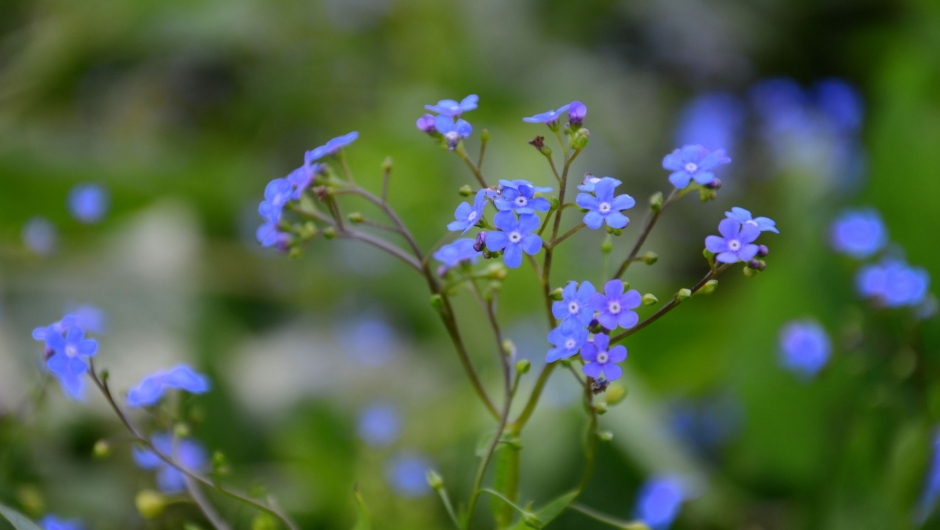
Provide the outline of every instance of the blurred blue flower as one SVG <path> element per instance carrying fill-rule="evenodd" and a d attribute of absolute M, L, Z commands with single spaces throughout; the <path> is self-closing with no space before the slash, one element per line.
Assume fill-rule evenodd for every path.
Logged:
<path fill-rule="evenodd" d="M 579 190 L 583 192 L 590 193 L 594 192 L 596 184 L 603 179 L 609 179 L 615 183 L 615 187 L 623 183 L 620 180 L 605 176 L 606 177 L 597 177 L 592 174 L 586 173 L 582 182 L 578 187 Z"/>
<path fill-rule="evenodd" d="M 510 180 L 501 179 L 499 182 L 499 192 L 501 193 L 507 189 L 517 189 L 521 186 L 527 186 L 533 189 L 535 193 L 549 193 L 554 189 L 550 187 L 535 186 L 532 182 L 526 180 L 518 179 L 510 181 Z"/>
<path fill-rule="evenodd" d="M 858 259 L 865 259 L 872 256 L 884 247 L 888 240 L 887 231 L 881 217 L 877 211 L 871 208 L 866 209 L 846 210 L 833 222 L 830 233 L 831 244 L 835 250 Z"/>
<path fill-rule="evenodd" d="M 663 168 L 672 171 L 669 180 L 676 188 L 686 188 L 693 179 L 697 184 L 706 185 L 712 183 L 716 178 L 713 170 L 720 165 L 730 163 L 731 159 L 727 157 L 724 149 L 710 150 L 700 145 L 687 145 L 665 156 L 662 163 Z"/>
<path fill-rule="evenodd" d="M 752 224 L 758 228 L 761 232 L 770 231 L 779 234 L 779 230 L 775 227 L 775 221 L 766 217 L 761 217 L 753 218 L 751 212 L 745 209 L 738 207 L 733 207 L 731 211 L 726 213 L 727 218 L 738 220 L 742 225 L 748 224 Z"/>
<path fill-rule="evenodd" d="M 557 125 L 558 120 L 563 114 L 569 110 L 570 104 L 566 104 L 556 110 L 552 110 L 529 117 L 523 118 L 523 121 L 530 123 L 545 123 L 551 126 Z"/>
<path fill-rule="evenodd" d="M 209 378 L 196 372 L 189 365 L 181 364 L 171 369 L 158 371 L 147 376 L 137 385 L 129 390 L 127 397 L 128 406 L 132 408 L 148 407 L 154 405 L 160 401 L 167 390 L 174 389 L 182 390 L 195 394 L 200 394 L 208 392 L 210 388 Z"/>
<path fill-rule="evenodd" d="M 669 476 L 660 476 L 649 479 L 640 489 L 634 511 L 634 518 L 643 521 L 653 530 L 667 530 L 678 515 L 686 495 L 685 487 L 677 478 Z"/>
<path fill-rule="evenodd" d="M 447 99 L 439 101 L 436 105 L 425 105 L 426 109 L 451 118 L 458 118 L 463 112 L 467 112 L 477 108 L 477 104 L 479 99 L 477 95 L 473 94 L 466 97 L 460 102 Z"/>
<path fill-rule="evenodd" d="M 100 335 L 106 333 L 107 329 L 107 316 L 104 311 L 94 306 L 88 305 L 80 305 L 67 313 L 74 318 L 77 325 L 83 330 Z"/>
<path fill-rule="evenodd" d="M 546 362 L 552 362 L 570 357 L 578 353 L 578 352 L 588 339 L 588 331 L 578 318 L 570 317 L 563 320 L 559 327 L 552 330 L 548 335 L 548 341 L 556 347 L 550 349 L 546 356 Z"/>
<path fill-rule="evenodd" d="M 460 119 L 455 122 L 450 118 L 444 115 L 440 115 L 435 118 L 435 127 L 443 136 L 446 142 L 447 146 L 450 150 L 455 150 L 461 139 L 468 137 L 472 132 L 472 126 L 467 121 Z"/>
<path fill-rule="evenodd" d="M 609 330 L 615 330 L 618 326 L 625 329 L 635 326 L 638 321 L 638 314 L 632 310 L 641 305 L 642 297 L 636 289 L 624 293 L 625 287 L 622 281 L 618 279 L 607 281 L 604 288 L 604 294 L 596 293 L 591 297 L 591 305 L 598 313 L 596 318 L 603 327 Z"/>
<path fill-rule="evenodd" d="M 780 361 L 784 368 L 793 372 L 805 379 L 810 378 L 818 373 L 827 362 L 831 352 L 831 343 L 828 335 L 823 327 L 813 320 L 800 320 L 791 322 L 783 327 L 779 335 Z"/>
<path fill-rule="evenodd" d="M 309 162 L 313 162 L 327 156 L 334 156 L 344 147 L 350 144 L 358 138 L 358 132 L 354 131 L 345 135 L 331 139 L 325 144 L 305 153 L 305 160 Z"/>
<path fill-rule="evenodd" d="M 305 154 L 305 160 L 304 165 L 292 171 L 286 178 L 292 189 L 291 200 L 300 200 L 304 192 L 309 189 L 318 172 L 322 171 L 325 166 L 321 164 L 312 163 L 310 159 L 310 152 Z"/>
<path fill-rule="evenodd" d="M 435 116 L 429 114 L 425 114 L 416 120 L 416 127 L 421 131 L 430 134 L 436 133 L 435 122 Z"/>
<path fill-rule="evenodd" d="M 44 530 L 84 530 L 84 527 L 78 519 L 71 519 L 69 520 L 61 519 L 54 515 L 49 514 L 39 521 L 39 526 Z"/>
<path fill-rule="evenodd" d="M 581 101 L 574 101 L 570 103 L 568 111 L 569 123 L 574 126 L 581 126 L 587 113 L 587 107 Z"/>
<path fill-rule="evenodd" d="M 511 211 L 501 211 L 494 216 L 494 223 L 499 230 L 488 232 L 486 239 L 486 246 L 492 252 L 504 250 L 504 263 L 511 268 L 517 268 L 521 265 L 523 252 L 530 255 L 538 253 L 543 243 L 541 237 L 533 232 L 539 229 L 540 222 L 538 217 L 533 214 L 523 214 L 516 220 L 515 214 Z"/>
<path fill-rule="evenodd" d="M 24 224 L 22 231 L 22 239 L 25 246 L 34 253 L 42 256 L 46 256 L 55 252 L 58 242 L 58 234 L 55 226 L 49 221 L 42 217 L 33 217 Z"/>
<path fill-rule="evenodd" d="M 256 238 L 262 246 L 267 247 L 278 245 L 279 250 L 285 250 L 289 235 L 280 229 L 279 224 L 283 211 L 284 206 L 292 199 L 294 192 L 294 187 L 288 178 L 276 178 L 269 182 L 264 192 L 265 200 L 260 203 L 258 210 L 265 222 L 256 230 Z"/>
<path fill-rule="evenodd" d="M 742 224 L 737 218 L 725 218 L 720 222 L 718 227 L 721 237 L 712 235 L 706 237 L 705 245 L 708 250 L 716 255 L 717 261 L 725 263 L 735 263 L 739 261 L 748 261 L 754 258 L 757 254 L 759 247 L 753 243 L 761 233 L 756 223 L 752 224 L 748 223 Z"/>
<path fill-rule="evenodd" d="M 419 454 L 408 452 L 404 452 L 395 456 L 386 465 L 386 477 L 389 483 L 398 495 L 408 498 L 420 497 L 430 492 L 430 487 L 427 482 L 426 473 L 434 467 L 432 462 L 427 458 Z"/>
<path fill-rule="evenodd" d="M 434 253 L 434 258 L 443 263 L 446 268 L 451 268 L 457 266 L 460 262 L 465 261 L 475 264 L 483 252 L 474 249 L 475 239 L 464 238 L 456 240 L 450 244 L 441 247 L 438 251 Z"/>
<path fill-rule="evenodd" d="M 594 286 L 588 281 L 581 282 L 580 288 L 575 281 L 570 281 L 562 292 L 562 301 L 555 301 L 552 306 L 553 315 L 558 319 L 564 319 L 569 317 L 576 318 L 580 321 L 583 326 L 587 326 L 593 318 L 594 310 L 590 303 L 592 297 L 596 292 Z"/>
<path fill-rule="evenodd" d="M 940 431 L 936 431 L 934 435 L 930 465 L 926 472 L 924 488 L 916 506 L 914 513 L 914 520 L 916 524 L 920 525 L 924 524 L 933 511 L 940 496 Z"/>
<path fill-rule="evenodd" d="M 519 214 L 532 214 L 536 211 L 547 211 L 551 208 L 548 200 L 544 198 L 534 196 L 536 192 L 535 188 L 527 183 L 520 183 L 512 187 L 504 187 L 500 194 L 495 197 L 494 204 L 499 211 L 513 211 Z"/>
<path fill-rule="evenodd" d="M 392 444 L 399 438 L 401 419 L 398 409 L 390 404 L 382 403 L 373 403 L 359 412 L 357 431 L 358 435 L 367 445 L 377 448 L 387 447 Z"/>
<path fill-rule="evenodd" d="M 82 376 L 88 371 L 89 367 L 84 358 L 94 356 L 97 351 L 97 342 L 92 339 L 86 339 L 83 330 L 78 326 L 76 317 L 70 314 L 65 316 L 61 321 L 53 323 L 48 326 L 34 329 L 32 335 L 35 340 L 43 341 L 45 345 L 46 366 L 56 377 L 67 396 L 77 400 L 84 400 L 84 380 Z"/>
<path fill-rule="evenodd" d="M 894 259 L 886 259 L 882 263 L 865 266 L 857 274 L 856 282 L 858 291 L 862 296 L 875 299 L 880 303 L 888 307 L 914 306 L 919 304 L 925 299 L 930 282 L 930 277 L 925 269 L 918 267 L 912 267 L 900 260 Z"/>
<path fill-rule="evenodd" d="M 110 204 L 110 196 L 106 188 L 99 184 L 90 183 L 77 185 L 71 189 L 68 198 L 69 211 L 75 219 L 81 222 L 90 224 L 100 221 L 108 211 Z"/>
<path fill-rule="evenodd" d="M 609 346 L 610 338 L 607 334 L 596 334 L 591 341 L 586 342 L 581 349 L 581 356 L 586 363 L 582 368 L 583 372 L 588 376 L 595 379 L 603 377 L 610 381 L 614 381 L 622 377 L 622 369 L 615 364 L 626 360 L 628 353 L 626 348 L 622 345 Z"/>
<path fill-rule="evenodd" d="M 462 231 L 463 235 L 481 220 L 483 212 L 487 204 L 486 193 L 486 189 L 482 189 L 477 192 L 475 197 L 473 206 L 466 202 L 462 202 L 457 208 L 454 215 L 456 220 L 449 223 L 447 227 L 449 231 Z"/>
<path fill-rule="evenodd" d="M 206 467 L 208 460 L 206 451 L 200 443 L 188 438 L 175 439 L 168 433 L 159 433 L 152 436 L 151 440 L 156 450 L 166 456 L 170 457 L 183 468 L 195 473 L 201 473 Z M 149 449 L 135 446 L 132 450 L 133 458 L 138 467 L 151 471 L 156 471 L 156 481 L 158 489 L 164 493 L 171 494 L 180 493 L 186 490 L 185 477 L 183 473 L 165 462 L 155 453 Z"/>
<path fill-rule="evenodd" d="M 633 207 L 636 202 L 631 196 L 624 194 L 614 197 L 614 190 L 620 181 L 609 177 L 604 177 L 594 184 L 594 196 L 587 193 L 581 193 L 576 198 L 576 202 L 579 207 L 589 210 L 583 218 L 584 223 L 591 229 L 599 229 L 605 221 L 609 227 L 617 229 L 626 227 L 630 220 L 620 212 Z"/>
<path fill-rule="evenodd" d="M 864 117 L 864 107 L 861 95 L 858 89 L 843 80 L 835 78 L 830 78 L 817 82 L 814 88 L 816 103 L 821 112 L 826 116 L 831 124 L 841 132 L 846 133 L 854 133 L 860 130 Z"/>
<path fill-rule="evenodd" d="M 691 145 L 698 144 L 710 149 L 725 148 L 727 152 L 732 152 L 745 122 L 745 109 L 743 103 L 735 96 L 728 93 L 719 92 L 701 94 L 692 99 L 681 112 L 679 123 L 675 135 L 676 142 L 680 145 Z"/>
<path fill-rule="evenodd" d="M 669 423 L 670 429 L 675 436 L 696 448 L 707 453 L 717 449 L 739 432 L 742 414 L 739 403 L 728 396 L 721 396 L 703 399 L 698 402 L 686 399 L 676 400 L 669 405 Z"/>
<path fill-rule="evenodd" d="M 357 366 L 376 367 L 384 365 L 394 358 L 401 347 L 402 340 L 394 327 L 382 312 L 367 312 L 363 313 L 360 306 L 352 318 L 346 317 L 336 327 L 338 335 L 336 340 L 347 346 L 343 349 Z"/>

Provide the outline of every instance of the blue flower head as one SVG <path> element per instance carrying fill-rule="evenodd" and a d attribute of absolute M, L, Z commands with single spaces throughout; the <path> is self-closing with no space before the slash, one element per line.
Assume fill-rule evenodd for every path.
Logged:
<path fill-rule="evenodd" d="M 633 207 L 636 201 L 630 196 L 625 194 L 614 197 L 614 190 L 619 183 L 618 180 L 608 177 L 604 177 L 594 184 L 594 196 L 583 192 L 576 197 L 576 202 L 579 207 L 589 210 L 584 217 L 585 224 L 592 229 L 599 229 L 605 221 L 610 228 L 620 229 L 627 226 L 629 219 L 620 212 Z"/>
<path fill-rule="evenodd" d="M 313 163 L 311 157 L 311 152 L 306 152 L 304 164 L 290 173 L 286 178 L 292 189 L 291 200 L 299 200 L 305 191 L 310 188 L 317 174 L 321 172 L 325 169 L 325 165 Z"/>
<path fill-rule="evenodd" d="M 662 476 L 652 478 L 645 483 L 640 490 L 634 512 L 634 517 L 644 522 L 653 530 L 667 530 L 678 515 L 686 495 L 685 486 L 675 477 Z"/>
<path fill-rule="evenodd" d="M 925 269 L 912 267 L 897 259 L 888 259 L 879 264 L 869 265 L 861 269 L 857 275 L 856 284 L 859 293 L 868 298 L 872 298 L 887 307 L 916 306 L 925 299 L 930 281 L 929 275 Z"/>
<path fill-rule="evenodd" d="M 781 365 L 786 369 L 791 371 L 803 378 L 807 379 L 817 374 L 827 362 L 831 352 L 831 343 L 828 335 L 822 326 L 813 320 L 802 320 L 791 322 L 784 326 L 780 333 L 779 341 Z"/>
<path fill-rule="evenodd" d="M 49 514 L 39 521 L 39 526 L 44 530 L 84 530 L 84 527 L 79 520 L 75 519 L 66 520 L 58 518 L 56 515 Z"/>
<path fill-rule="evenodd" d="M 546 362 L 552 362 L 562 359 L 568 358 L 577 354 L 588 338 L 588 331 L 578 318 L 571 317 L 563 320 L 560 326 L 552 330 L 548 335 L 548 341 L 555 346 L 548 351 L 546 358 Z"/>
<path fill-rule="evenodd" d="M 45 327 L 40 327 L 33 330 L 32 335 L 35 340 L 44 341 L 46 350 L 46 366 L 57 378 L 66 395 L 77 400 L 82 400 L 84 396 L 84 382 L 83 375 L 89 370 L 89 366 L 85 359 L 96 354 L 98 345 L 95 340 L 86 338 L 83 329 L 78 324 L 75 315 L 66 315 L 62 320 Z"/>
<path fill-rule="evenodd" d="M 672 171 L 669 180 L 677 188 L 686 188 L 693 179 L 697 184 L 706 185 L 712 183 L 716 178 L 713 170 L 720 165 L 730 163 L 731 159 L 727 157 L 724 149 L 719 149 L 712 151 L 700 145 L 687 145 L 665 156 L 662 164 L 664 169 Z"/>
<path fill-rule="evenodd" d="M 350 144 L 358 138 L 358 132 L 354 131 L 345 135 L 331 139 L 324 145 L 307 152 L 305 155 L 305 160 L 312 162 L 320 159 L 326 156 L 334 156 L 344 147 Z"/>
<path fill-rule="evenodd" d="M 449 223 L 447 227 L 449 231 L 462 231 L 463 235 L 474 226 L 479 223 L 483 216 L 483 212 L 487 204 L 486 189 L 482 189 L 477 192 L 475 197 L 473 206 L 466 202 L 462 202 L 457 208 L 454 215 L 456 220 Z"/>
<path fill-rule="evenodd" d="M 357 431 L 359 437 L 368 445 L 375 448 L 381 448 L 389 446 L 399 438 L 401 418 L 397 408 L 385 403 L 374 403 L 359 412 Z"/>
<path fill-rule="evenodd" d="M 470 238 L 456 239 L 453 243 L 444 246 L 434 253 L 434 258 L 444 264 L 445 269 L 454 267 L 463 262 L 476 263 L 482 253 L 474 248 L 475 240 Z"/>
<path fill-rule="evenodd" d="M 96 334 L 104 334 L 107 329 L 107 316 L 103 310 L 94 306 L 88 305 L 80 305 L 69 312 L 69 316 L 75 319 L 75 323 L 83 330 Z"/>
<path fill-rule="evenodd" d="M 588 376 L 595 379 L 604 378 L 609 381 L 614 381 L 622 377 L 622 369 L 616 363 L 622 362 L 626 360 L 628 353 L 625 347 L 621 345 L 610 347 L 610 337 L 605 334 L 596 334 L 592 340 L 585 343 L 581 349 L 581 357 L 586 363 L 582 368 L 583 372 Z"/>
<path fill-rule="evenodd" d="M 620 180 L 609 177 L 597 177 L 592 174 L 586 173 L 582 182 L 578 187 L 581 192 L 592 193 L 595 191 L 595 185 L 603 179 L 609 179 L 615 182 L 615 187 L 623 183 Z"/>
<path fill-rule="evenodd" d="M 444 115 L 440 115 L 435 118 L 434 124 L 437 131 L 443 135 L 447 146 L 451 150 L 455 150 L 460 141 L 464 138 L 468 137 L 472 132 L 472 126 L 464 120 L 460 119 L 455 122 L 449 117 Z"/>
<path fill-rule="evenodd" d="M 416 120 L 416 127 L 421 131 L 429 134 L 433 134 L 437 131 L 435 127 L 435 116 L 429 114 L 425 114 Z"/>
<path fill-rule="evenodd" d="M 519 216 L 518 221 L 513 211 L 501 211 L 494 216 L 494 223 L 499 230 L 488 233 L 485 244 L 490 251 L 504 250 L 504 263 L 511 268 L 517 268 L 521 265 L 523 252 L 530 255 L 538 253 L 543 243 L 541 237 L 533 232 L 539 229 L 540 222 L 538 217 L 534 214 L 524 214 Z"/>
<path fill-rule="evenodd" d="M 814 88 L 817 106 L 831 124 L 841 132 L 851 134 L 857 132 L 861 127 L 864 116 L 864 107 L 860 93 L 855 87 L 840 79 L 831 78 L 818 82 Z"/>
<path fill-rule="evenodd" d="M 265 200 L 260 203 L 258 210 L 265 222 L 256 230 L 256 237 L 261 246 L 268 247 L 277 245 L 280 250 L 285 250 L 289 239 L 289 234 L 283 232 L 279 226 L 284 207 L 294 196 L 297 190 L 296 180 L 293 184 L 290 176 L 286 178 L 278 178 L 269 182 L 265 190 Z M 303 177 L 295 177 L 298 179 Z"/>
<path fill-rule="evenodd" d="M 208 377 L 195 372 L 189 365 L 181 364 L 169 370 L 161 370 L 147 376 L 136 386 L 130 389 L 127 396 L 127 404 L 132 408 L 148 407 L 156 404 L 160 401 L 167 390 L 174 389 L 182 390 L 195 394 L 200 394 L 208 392 L 210 388 L 210 383 Z"/>
<path fill-rule="evenodd" d="M 706 236 L 705 245 L 708 250 L 716 255 L 717 261 L 724 263 L 735 263 L 739 261 L 749 261 L 757 255 L 759 247 L 753 243 L 761 233 L 756 223 L 748 223 L 742 224 L 737 218 L 725 218 L 719 224 L 718 228 L 721 236 Z"/>
<path fill-rule="evenodd" d="M 887 242 L 888 237 L 886 228 L 877 210 L 869 209 L 846 210 L 832 224 L 830 235 L 831 244 L 835 250 L 858 259 L 867 259 L 883 248 Z"/>
<path fill-rule="evenodd" d="M 921 526 L 928 518 L 934 510 L 939 496 L 940 498 L 940 429 L 934 433 L 932 445 L 933 448 L 930 465 L 926 474 L 924 488 L 916 506 L 914 514 L 914 522 Z"/>
<path fill-rule="evenodd" d="M 579 127 L 582 125 L 587 113 L 587 107 L 580 100 L 571 102 L 568 110 L 569 122 L 572 126 Z"/>
<path fill-rule="evenodd" d="M 631 290 L 624 293 L 625 287 L 622 281 L 614 278 L 605 284 L 604 293 L 596 293 L 591 297 L 591 307 L 598 312 L 597 320 L 606 329 L 613 330 L 619 327 L 626 329 L 635 326 L 639 319 L 637 313 L 632 310 L 640 306 L 643 298 L 637 290 Z"/>
<path fill-rule="evenodd" d="M 694 98 L 686 105 L 681 113 L 675 136 L 678 145 L 699 144 L 711 149 L 726 148 L 727 152 L 732 152 L 745 123 L 746 110 L 742 102 L 735 96 L 729 93 L 718 92 L 702 94 Z"/>
<path fill-rule="evenodd" d="M 58 233 L 56 227 L 49 221 L 42 217 L 33 217 L 24 224 L 22 231 L 22 239 L 25 246 L 34 253 L 41 256 L 47 256 L 54 253 L 58 244 Z"/>
<path fill-rule="evenodd" d="M 433 464 L 428 458 L 415 453 L 405 452 L 397 455 L 390 460 L 386 468 L 386 476 L 389 483 L 398 495 L 407 498 L 415 498 L 425 495 L 430 492 L 430 487 L 427 482 L 427 472 L 433 469 Z"/>
<path fill-rule="evenodd" d="M 523 118 L 523 121 L 530 123 L 544 123 L 552 127 L 557 126 L 559 120 L 562 115 L 569 110 L 570 104 L 566 104 L 556 110 L 552 110 L 529 117 Z"/>
<path fill-rule="evenodd" d="M 737 207 L 733 207 L 731 211 L 726 213 L 727 218 L 738 220 L 742 225 L 752 224 L 758 228 L 760 232 L 768 231 L 780 234 L 779 231 L 775 226 L 775 221 L 766 217 L 762 217 L 752 218 L 751 212 L 745 209 Z"/>
<path fill-rule="evenodd" d="M 477 108 L 477 104 L 479 99 L 477 95 L 473 94 L 466 97 L 460 102 L 447 99 L 439 101 L 436 105 L 425 105 L 426 109 L 451 118 L 458 118 L 463 112 L 467 112 Z"/>
<path fill-rule="evenodd" d="M 164 433 L 159 433 L 151 436 L 151 441 L 156 449 L 161 453 L 172 458 L 185 469 L 195 473 L 202 472 L 206 467 L 208 460 L 206 452 L 202 445 L 191 439 L 185 438 L 174 440 L 170 434 Z M 158 489 L 162 492 L 169 494 L 179 493 L 186 490 L 185 477 L 183 473 L 165 462 L 155 453 L 149 449 L 135 446 L 132 450 L 132 456 L 138 467 L 147 470 L 156 471 L 156 480 Z"/>
<path fill-rule="evenodd" d="M 596 293 L 594 286 L 588 281 L 581 282 L 580 288 L 575 281 L 570 281 L 562 292 L 563 300 L 554 302 L 552 308 L 553 315 L 558 319 L 564 319 L 570 317 L 578 319 L 583 326 L 587 326 L 593 318 L 594 314 L 594 310 L 590 304 L 592 296 Z"/>
<path fill-rule="evenodd" d="M 110 204 L 110 196 L 106 188 L 99 184 L 90 183 L 92 184 L 80 184 L 73 187 L 68 196 L 68 204 L 70 212 L 75 219 L 83 223 L 92 224 L 101 220 L 108 211 Z"/>
<path fill-rule="evenodd" d="M 499 182 L 499 193 L 501 193 L 507 189 L 517 189 L 521 186 L 527 186 L 533 189 L 535 193 L 548 193 L 554 190 L 550 187 L 535 186 L 532 182 L 525 180 L 518 179 L 510 181 L 510 180 L 501 179 Z"/>
<path fill-rule="evenodd" d="M 494 199 L 494 203 L 497 209 L 501 211 L 513 211 L 519 214 L 533 214 L 536 210 L 541 211 L 548 211 L 551 205 L 547 199 L 540 197 L 535 197 L 536 188 L 527 183 L 520 183 L 512 187 L 504 187 L 499 195 Z"/>

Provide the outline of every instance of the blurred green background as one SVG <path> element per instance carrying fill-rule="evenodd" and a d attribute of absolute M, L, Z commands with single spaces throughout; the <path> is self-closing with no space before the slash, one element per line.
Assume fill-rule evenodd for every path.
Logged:
<path fill-rule="evenodd" d="M 200 516 L 188 506 L 172 507 L 164 519 L 146 524 L 134 510 L 134 495 L 153 478 L 133 468 L 128 447 L 117 442 L 112 460 L 92 460 L 94 441 L 122 433 L 98 395 L 81 404 L 66 400 L 54 383 L 33 406 L 19 407 L 44 381 L 32 328 L 54 321 L 74 304 L 94 304 L 110 317 L 98 359 L 122 391 L 153 370 L 186 360 L 212 376 L 216 389 L 190 403 L 204 420 L 193 425 L 196 437 L 228 457 L 236 485 L 265 485 L 305 528 L 351 528 L 356 513 L 351 489 L 358 483 L 379 529 L 448 528 L 446 515 L 434 495 L 403 496 L 388 484 L 389 464 L 400 454 L 423 454 L 441 473 L 455 497 L 465 499 L 475 469 L 474 446 L 491 426 L 465 378 L 419 276 L 379 252 L 348 241 L 315 241 L 298 260 L 263 251 L 253 240 L 264 184 L 301 165 L 303 152 L 354 129 L 361 136 L 346 154 L 359 183 L 377 190 L 385 156 L 395 159 L 389 199 L 426 249 L 440 238 L 470 176 L 459 159 L 437 149 L 413 124 L 427 103 L 479 93 L 480 108 L 464 116 L 476 127 L 467 148 L 475 154 L 483 126 L 493 133 L 484 167 L 489 180 L 521 178 L 549 186 L 549 168 L 526 142 L 545 130 L 520 119 L 578 98 L 587 105 L 591 143 L 571 172 L 615 176 L 639 204 L 613 255 L 624 256 L 636 235 L 646 197 L 668 185 L 660 159 L 677 145 L 683 111 L 701 93 L 730 93 L 746 109 L 716 203 L 687 198 L 667 214 L 645 247 L 661 255 L 655 267 L 633 266 L 627 278 L 634 287 L 664 299 L 703 276 L 702 242 L 732 205 L 774 218 L 782 233 L 761 238 L 771 247 L 767 271 L 750 280 L 732 270 L 712 296 L 697 298 L 627 342 L 626 384 L 631 395 L 600 420 L 615 440 L 603 446 L 584 503 L 628 519 L 638 486 L 651 474 L 680 472 L 697 477 L 704 486 L 675 522 L 678 529 L 907 529 L 928 468 L 932 430 L 940 419 L 940 327 L 930 320 L 913 332 L 905 312 L 872 311 L 853 291 L 854 263 L 831 253 L 825 238 L 830 220 L 847 205 L 874 205 L 907 258 L 940 278 L 937 232 L 940 221 L 940 3 L 929 0 L 612 1 L 252 0 L 4 0 L 0 5 L 0 478 L 0 500 L 38 516 L 48 511 L 82 519 L 92 529 L 175 528 Z M 833 177 L 816 158 L 800 164 L 763 136 L 747 101 L 756 82 L 785 75 L 807 89 L 820 79 L 839 77 L 859 89 L 865 107 L 859 138 L 865 162 L 851 181 Z M 542 503 L 576 483 L 583 463 L 579 443 L 585 422 L 573 380 L 558 373 L 523 439 L 522 499 Z M 524 267 L 509 274 L 500 303 L 502 325 L 524 356 L 538 364 L 548 346 L 537 281 Z M 815 317 L 827 328 L 835 344 L 832 361 L 814 381 L 800 381 L 777 364 L 777 332 L 789 319 Z M 732 402 L 733 434 L 707 452 L 669 428 L 672 403 Z M 581 232 L 557 255 L 553 281 L 601 280 L 601 234 Z M 472 298 L 462 296 L 457 305 L 474 359 L 494 393 L 501 383 L 485 323 Z M 371 448 L 355 435 L 359 410 L 378 400 L 400 410 L 401 437 L 387 448 Z M 85 181 L 103 184 L 111 193 L 111 209 L 101 224 L 85 225 L 69 217 L 68 190 Z M 49 219 L 59 232 L 56 252 L 42 257 L 24 247 L 22 229 L 35 215 Z M 247 529 L 253 512 L 218 498 L 224 516 Z M 601 525 L 570 512 L 553 524 L 558 529 L 601 529 Z"/>

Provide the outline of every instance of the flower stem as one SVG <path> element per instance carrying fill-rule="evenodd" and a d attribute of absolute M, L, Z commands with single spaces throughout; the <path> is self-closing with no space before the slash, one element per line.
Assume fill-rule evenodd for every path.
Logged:
<path fill-rule="evenodd" d="M 644 223 L 644 226 L 639 236 L 630 253 L 615 273 L 614 278 L 621 278 L 629 266 L 635 259 L 638 253 L 660 216 L 667 206 L 682 196 L 678 188 L 674 188 L 659 210 L 650 210 Z"/>
<path fill-rule="evenodd" d="M 649 528 L 642 521 L 626 521 L 618 519 L 578 503 L 572 503 L 569 508 L 600 522 L 622 530 L 645 530 Z"/>
<path fill-rule="evenodd" d="M 456 148 L 455 152 L 466 164 L 483 188 L 487 188 L 488 186 L 483 176 L 481 171 L 470 159 L 463 146 L 463 142 L 460 142 Z"/>
<path fill-rule="evenodd" d="M 582 222 L 555 240 L 550 243 L 550 247 L 554 249 L 559 244 L 566 239 L 587 226 Z"/>

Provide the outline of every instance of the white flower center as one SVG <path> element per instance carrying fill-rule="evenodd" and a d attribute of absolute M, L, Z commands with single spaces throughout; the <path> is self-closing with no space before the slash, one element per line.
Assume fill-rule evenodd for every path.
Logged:
<path fill-rule="evenodd" d="M 698 166 L 697 164 L 692 162 L 687 162 L 684 167 L 685 171 L 689 173 L 693 173 L 697 171 L 698 170 Z"/>
<path fill-rule="evenodd" d="M 517 230 L 509 234 L 509 239 L 511 243 L 518 243 L 522 240 L 522 236 Z"/>
<path fill-rule="evenodd" d="M 569 313 L 572 314 L 576 314 L 578 313 L 580 309 L 580 305 L 576 302 L 572 301 L 574 302 L 569 303 Z"/>
<path fill-rule="evenodd" d="M 568 339 L 565 343 L 565 348 L 569 350 L 574 349 L 576 345 L 576 341 L 572 338 L 573 339 Z"/>
<path fill-rule="evenodd" d="M 523 207 L 527 205 L 527 199 L 523 196 L 519 195 L 514 201 L 516 206 L 519 207 Z"/>
<path fill-rule="evenodd" d="M 471 211 L 469 215 L 468 216 L 468 221 L 473 221 L 478 217 L 478 213 L 475 211 Z"/>
<path fill-rule="evenodd" d="M 734 239 L 728 242 L 728 248 L 733 252 L 737 252 L 741 247 L 741 245 L 740 241 Z"/>
<path fill-rule="evenodd" d="M 611 207 L 610 203 L 604 202 L 599 204 L 598 211 L 605 214 L 610 212 L 611 208 Z"/>
<path fill-rule="evenodd" d="M 588 181 L 589 183 L 594 184 L 598 183 L 600 180 L 600 178 L 598 177 L 592 177 L 588 179 Z"/>
<path fill-rule="evenodd" d="M 607 352 L 598 352 L 596 357 L 596 361 L 600 364 L 605 364 L 609 361 L 609 357 Z"/>
<path fill-rule="evenodd" d="M 68 345 L 65 349 L 65 352 L 68 357 L 75 357 L 78 353 L 76 348 L 72 345 Z"/>
<path fill-rule="evenodd" d="M 612 314 L 618 314 L 621 310 L 621 305 L 619 301 L 613 301 L 608 303 L 608 311 Z"/>
<path fill-rule="evenodd" d="M 444 136 L 447 141 L 448 145 L 456 145 L 460 139 L 460 135 L 456 131 L 452 131 L 445 134 Z"/>

